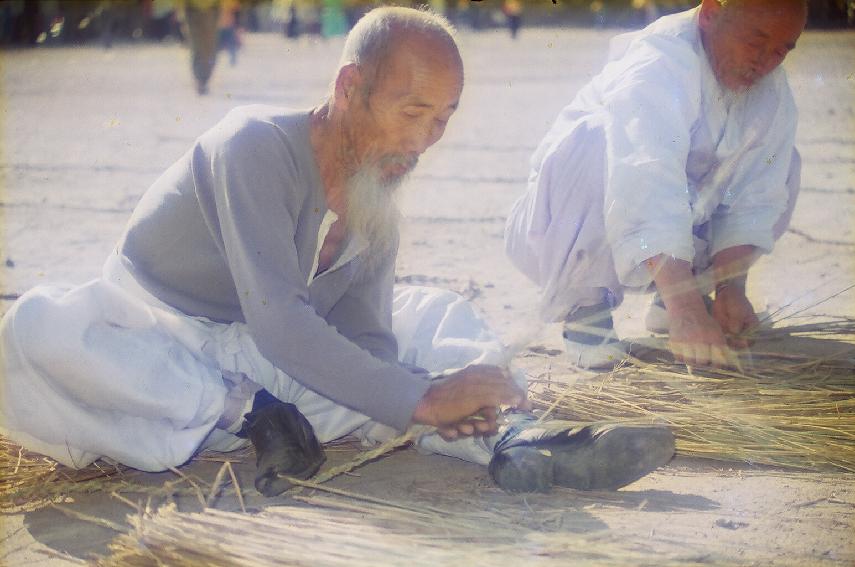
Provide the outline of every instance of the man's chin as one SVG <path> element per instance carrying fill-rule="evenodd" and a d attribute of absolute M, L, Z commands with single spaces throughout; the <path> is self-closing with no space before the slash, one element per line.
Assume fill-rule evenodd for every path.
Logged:
<path fill-rule="evenodd" d="M 384 172 L 381 178 L 381 182 L 384 187 L 388 189 L 394 189 L 401 185 L 406 179 L 412 171 L 413 168 L 407 167 L 396 167 L 391 171 Z"/>
<path fill-rule="evenodd" d="M 738 93 L 747 91 L 757 83 L 762 77 L 755 75 L 737 75 L 729 78 L 725 86 L 730 91 Z"/>
<path fill-rule="evenodd" d="M 397 164 L 384 171 L 383 180 L 386 181 L 403 181 L 413 170 L 413 166 L 402 164 Z"/>

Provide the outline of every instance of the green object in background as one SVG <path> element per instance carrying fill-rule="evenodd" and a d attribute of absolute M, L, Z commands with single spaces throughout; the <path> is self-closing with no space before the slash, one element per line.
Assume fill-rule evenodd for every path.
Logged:
<path fill-rule="evenodd" d="M 321 15 L 321 34 L 325 37 L 330 37 L 340 35 L 345 35 L 348 31 L 348 22 L 343 7 L 343 0 L 323 0 Z"/>

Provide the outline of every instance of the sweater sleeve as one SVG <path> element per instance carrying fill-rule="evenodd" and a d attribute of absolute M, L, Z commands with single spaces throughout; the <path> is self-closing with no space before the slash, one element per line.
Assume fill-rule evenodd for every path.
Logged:
<path fill-rule="evenodd" d="M 607 161 L 604 215 L 607 238 L 612 249 L 617 276 L 624 285 L 639 286 L 649 284 L 649 274 L 641 266 L 646 259 L 662 254 L 689 261 L 693 259 L 692 218 L 685 167 L 690 147 L 692 125 L 699 110 L 700 101 L 698 56 L 688 44 L 671 37 L 652 37 L 634 46 L 627 56 L 610 64 L 604 79 L 603 98 L 606 113 Z"/>
<path fill-rule="evenodd" d="M 316 313 L 309 301 L 309 292 L 298 262 L 295 232 L 301 201 L 295 162 L 285 133 L 269 122 L 249 121 L 238 128 L 236 133 L 223 139 L 215 138 L 209 149 L 198 146 L 193 158 L 193 174 L 197 188 L 208 188 L 213 197 L 214 222 L 221 235 L 223 252 L 234 280 L 244 318 L 261 354 L 290 376 L 323 396 L 400 430 L 407 428 L 417 404 L 429 386 L 426 381 L 396 365 L 381 360 L 346 338 Z"/>

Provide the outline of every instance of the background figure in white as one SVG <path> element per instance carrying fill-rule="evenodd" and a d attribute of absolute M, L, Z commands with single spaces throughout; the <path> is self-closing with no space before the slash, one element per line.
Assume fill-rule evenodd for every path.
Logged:
<path fill-rule="evenodd" d="M 643 30 L 614 38 L 608 64 L 561 113 L 533 156 L 528 191 L 514 204 L 506 228 L 506 251 L 516 266 L 542 288 L 542 315 L 548 320 L 565 320 L 565 342 L 569 354 L 585 367 L 609 366 L 621 358 L 626 347 L 615 335 L 610 312 L 620 303 L 625 289 L 645 290 L 654 283 L 666 310 L 670 344 L 676 358 L 694 364 L 727 364 L 733 360 L 729 346 L 746 347 L 742 334 L 758 322 L 745 293 L 746 273 L 759 253 L 769 253 L 789 222 L 799 189 L 800 159 L 794 147 L 797 113 L 784 71 L 779 66 L 805 26 L 806 10 L 803 1 L 735 0 L 724 5 L 715 0 L 706 0 L 696 9 L 662 18 Z M 716 287 L 715 300 L 703 300 Z"/>

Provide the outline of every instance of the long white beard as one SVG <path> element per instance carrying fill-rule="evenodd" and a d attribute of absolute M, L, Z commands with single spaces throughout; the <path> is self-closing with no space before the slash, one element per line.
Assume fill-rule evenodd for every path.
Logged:
<path fill-rule="evenodd" d="M 395 197 L 396 190 L 401 184 L 404 177 L 394 179 L 389 182 L 383 182 L 381 168 L 374 165 L 362 168 L 347 181 L 347 226 L 351 235 L 364 238 L 368 243 L 368 250 L 365 256 L 365 272 L 370 273 L 391 254 L 396 254 L 400 214 Z"/>

